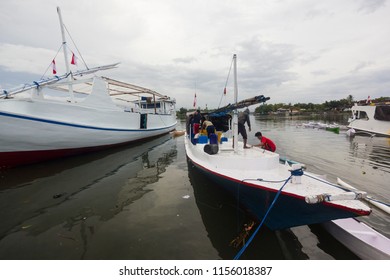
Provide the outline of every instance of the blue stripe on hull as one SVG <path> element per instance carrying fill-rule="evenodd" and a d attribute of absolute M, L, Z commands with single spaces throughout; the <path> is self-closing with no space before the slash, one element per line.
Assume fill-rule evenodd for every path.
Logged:
<path fill-rule="evenodd" d="M 319 204 L 307 204 L 303 198 L 287 195 L 282 192 L 278 199 L 271 210 L 265 222 L 266 226 L 272 230 L 284 229 L 296 226 L 320 223 L 335 219 L 353 217 L 358 216 L 358 214 L 348 210 L 335 207 L 325 203 Z M 236 182 L 218 174 L 214 174 L 194 163 L 197 168 L 220 187 L 227 191 L 237 199 L 242 207 L 258 220 L 261 221 L 275 197 L 277 191 L 265 188 L 253 187 L 247 182 Z M 280 183 L 281 188 L 284 183 Z"/>
<path fill-rule="evenodd" d="M 176 123 L 169 127 L 158 128 L 150 129 L 121 129 L 111 128 L 99 127 L 83 125 L 69 123 L 63 122 L 44 119 L 32 117 L 16 115 L 2 112 L 0 112 L 0 116 L 3 116 L 15 118 L 28 120 L 46 123 L 73 127 L 80 128 L 97 130 L 110 131 L 131 132 L 135 132 L 154 131 L 168 129 L 173 127 L 177 124 Z"/>

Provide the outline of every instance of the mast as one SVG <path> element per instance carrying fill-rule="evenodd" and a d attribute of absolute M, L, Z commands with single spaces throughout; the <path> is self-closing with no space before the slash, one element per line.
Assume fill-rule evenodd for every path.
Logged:
<path fill-rule="evenodd" d="M 234 152 L 237 153 L 238 149 L 238 114 L 237 107 L 233 112 L 233 120 L 232 118 L 233 124 L 233 140 Z M 235 105 L 237 105 L 238 95 L 237 74 L 237 64 L 236 62 L 237 58 L 236 54 L 233 55 L 233 59 L 234 81 L 234 101 Z"/>
<path fill-rule="evenodd" d="M 70 70 L 68 57 L 67 52 L 67 45 L 65 35 L 64 27 L 62 18 L 61 11 L 59 7 L 57 7 L 57 11 L 59 18 L 61 31 L 62 37 L 63 50 L 65 62 L 66 70 L 66 72 L 68 76 L 69 86 L 69 91 L 72 104 L 73 102 L 74 104 L 74 97 L 73 88 L 71 82 L 73 81 L 72 76 Z"/>

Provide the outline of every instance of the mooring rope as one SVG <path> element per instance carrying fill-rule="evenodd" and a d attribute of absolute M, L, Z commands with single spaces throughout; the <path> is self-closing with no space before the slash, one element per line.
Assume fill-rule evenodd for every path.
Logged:
<path fill-rule="evenodd" d="M 290 176 L 287 178 L 282 186 L 278 191 L 276 194 L 274 199 L 269 207 L 266 212 L 261 222 L 252 235 L 248 240 L 248 241 L 241 249 L 236 255 L 234 258 L 234 260 L 238 260 L 241 256 L 252 241 L 264 223 L 270 211 L 274 205 L 284 187 L 291 178 L 293 175 L 292 171 Z M 301 172 L 303 173 L 302 169 Z"/>

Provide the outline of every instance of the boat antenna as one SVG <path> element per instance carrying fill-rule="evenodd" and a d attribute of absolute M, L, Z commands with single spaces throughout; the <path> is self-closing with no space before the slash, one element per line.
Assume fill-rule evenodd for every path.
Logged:
<path fill-rule="evenodd" d="M 68 81 L 71 82 L 72 82 L 72 75 L 70 70 L 68 57 L 67 52 L 67 45 L 65 35 L 64 25 L 63 22 L 60 8 L 58 7 L 57 6 L 57 11 L 59 18 L 61 31 L 62 37 L 63 50 L 65 62 L 66 70 L 67 75 L 68 73 Z M 71 99 L 71 102 L 74 103 L 74 97 L 73 88 L 71 83 L 69 83 L 69 91 Z"/>

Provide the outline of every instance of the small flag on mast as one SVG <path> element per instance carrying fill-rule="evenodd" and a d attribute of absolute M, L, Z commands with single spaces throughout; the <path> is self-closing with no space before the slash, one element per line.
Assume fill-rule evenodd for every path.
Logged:
<path fill-rule="evenodd" d="M 195 92 L 194 100 L 193 107 L 196 108 L 196 100 L 197 102 L 196 98 L 196 94 Z"/>
<path fill-rule="evenodd" d="M 226 95 L 226 86 L 224 89 L 224 95 Z"/>
<path fill-rule="evenodd" d="M 73 65 L 77 65 L 77 58 L 73 52 L 72 51 L 72 55 L 71 64 Z"/>
<path fill-rule="evenodd" d="M 55 59 L 53 59 L 51 64 L 52 68 L 52 72 L 54 75 L 57 74 L 56 68 Z"/>

